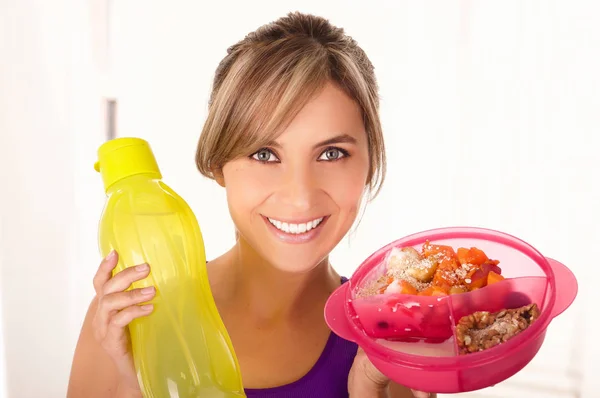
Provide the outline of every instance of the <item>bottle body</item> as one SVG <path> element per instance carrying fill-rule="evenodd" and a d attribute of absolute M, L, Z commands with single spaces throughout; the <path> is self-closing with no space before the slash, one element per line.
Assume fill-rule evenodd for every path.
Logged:
<path fill-rule="evenodd" d="M 228 334 L 217 310 L 208 282 L 203 238 L 195 216 L 185 201 L 162 181 L 143 174 L 128 177 L 113 185 L 107 192 L 107 201 L 100 222 L 99 238 L 102 255 L 106 255 L 113 249 L 119 253 L 119 262 L 114 272 L 143 263 L 148 263 L 152 270 L 146 279 L 134 283 L 130 288 L 139 288 L 153 285 L 156 289 L 156 295 L 150 302 L 155 305 L 151 315 L 133 320 L 129 326 L 134 360 L 140 386 L 146 398 L 179 397 L 245 397 L 238 363 Z"/>

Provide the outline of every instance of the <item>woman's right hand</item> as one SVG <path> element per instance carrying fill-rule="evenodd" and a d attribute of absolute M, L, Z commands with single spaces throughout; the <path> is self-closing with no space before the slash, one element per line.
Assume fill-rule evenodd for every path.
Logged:
<path fill-rule="evenodd" d="M 94 337 L 111 358 L 115 364 L 120 375 L 120 387 L 132 391 L 140 391 L 131 350 L 130 337 L 126 327 L 133 319 L 149 315 L 154 307 L 150 304 L 140 305 L 147 302 L 155 296 L 155 287 L 150 287 L 125 291 L 135 281 L 143 279 L 149 275 L 150 269 L 147 263 L 128 268 L 118 273 L 113 278 L 112 273 L 118 262 L 118 255 L 114 250 L 102 261 L 94 278 L 94 286 L 99 304 L 93 318 Z"/>

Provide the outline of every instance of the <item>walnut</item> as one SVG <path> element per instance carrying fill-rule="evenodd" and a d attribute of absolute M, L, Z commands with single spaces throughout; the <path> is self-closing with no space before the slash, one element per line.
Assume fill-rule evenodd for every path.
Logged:
<path fill-rule="evenodd" d="M 507 341 L 529 327 L 538 318 L 540 313 L 539 309 L 535 303 L 515 309 L 507 309 L 494 313 L 483 311 L 479 311 L 461 318 L 456 327 L 456 338 L 459 349 L 461 355 L 486 350 Z"/>

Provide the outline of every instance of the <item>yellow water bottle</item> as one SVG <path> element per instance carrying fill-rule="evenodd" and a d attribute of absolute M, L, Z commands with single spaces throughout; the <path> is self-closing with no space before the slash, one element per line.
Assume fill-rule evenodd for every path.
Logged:
<path fill-rule="evenodd" d="M 185 201 L 162 181 L 162 176 L 149 144 L 144 140 L 137 138 L 119 138 L 104 143 L 98 150 L 98 160 L 94 168 L 101 173 L 107 197 L 99 228 L 100 253 L 105 256 L 113 249 L 119 253 L 119 262 L 114 273 L 141 263 L 148 263 L 152 270 L 146 279 L 134 283 L 130 288 L 139 288 L 152 285 L 156 287 L 156 294 L 153 300 L 154 310 L 150 315 L 135 320 L 129 325 L 134 361 L 140 385 L 145 398 L 166 398 L 245 397 L 239 366 L 228 334 L 218 312 L 208 282 L 203 238 L 195 216 Z"/>

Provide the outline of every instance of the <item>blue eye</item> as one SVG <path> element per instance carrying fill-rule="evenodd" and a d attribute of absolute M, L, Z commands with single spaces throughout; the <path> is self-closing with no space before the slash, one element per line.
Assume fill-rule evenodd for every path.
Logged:
<path fill-rule="evenodd" d="M 334 147 L 330 147 L 325 150 L 321 155 L 318 160 L 323 161 L 335 161 L 343 158 L 348 156 L 348 152 L 340 148 Z"/>
<path fill-rule="evenodd" d="M 267 163 L 268 162 L 278 162 L 279 160 L 274 153 L 270 149 L 266 148 L 262 148 L 251 156 L 254 159 L 258 161 Z"/>

